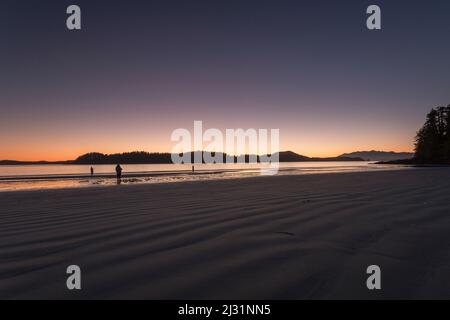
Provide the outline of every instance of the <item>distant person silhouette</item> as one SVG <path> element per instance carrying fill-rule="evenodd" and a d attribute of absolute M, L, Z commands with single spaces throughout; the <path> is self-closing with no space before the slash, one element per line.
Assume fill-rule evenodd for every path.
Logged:
<path fill-rule="evenodd" d="M 91 176 L 95 175 L 94 174 L 94 169 L 91 165 L 90 170 Z"/>
<path fill-rule="evenodd" d="M 122 169 L 120 165 L 118 163 L 115 169 L 116 171 L 117 180 L 117 184 L 120 184 L 121 180 L 122 173 Z"/>

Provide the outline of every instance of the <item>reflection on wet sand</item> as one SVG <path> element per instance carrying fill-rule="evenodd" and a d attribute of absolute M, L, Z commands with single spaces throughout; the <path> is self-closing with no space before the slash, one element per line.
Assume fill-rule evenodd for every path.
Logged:
<path fill-rule="evenodd" d="M 103 186 L 111 186 L 118 185 L 116 177 L 106 175 L 102 177 L 56 176 L 25 178 L 21 177 L 0 179 L 0 191 L 38 190 L 45 189 L 73 188 Z M 188 173 L 155 173 L 151 174 L 147 173 L 133 173 L 125 174 L 121 179 L 121 184 L 128 185 L 133 184 L 156 183 L 170 183 L 195 181 L 244 178 L 262 175 L 260 170 L 251 169 L 247 170 L 235 170 L 194 172 L 196 174 Z M 317 168 L 281 168 L 277 175 L 289 175 L 331 173 L 356 172 L 388 170 L 413 169 L 410 167 L 399 167 L 377 166 L 372 166 L 325 167 Z"/>

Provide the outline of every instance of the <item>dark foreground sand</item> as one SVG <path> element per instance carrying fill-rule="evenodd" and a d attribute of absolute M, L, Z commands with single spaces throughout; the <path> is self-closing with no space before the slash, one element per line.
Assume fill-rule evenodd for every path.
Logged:
<path fill-rule="evenodd" d="M 124 186 L 9 193 L 0 193 L 0 298 L 82 298 L 207 299 L 232 298 L 270 299 L 337 298 L 450 298 L 450 168 L 437 168 L 402 171 L 269 177 L 172 184 Z M 366 290 L 366 267 L 372 264 L 380 265 L 382 272 L 382 290 L 377 292 Z M 82 291 L 66 290 L 66 267 L 73 263 L 82 268 Z"/>

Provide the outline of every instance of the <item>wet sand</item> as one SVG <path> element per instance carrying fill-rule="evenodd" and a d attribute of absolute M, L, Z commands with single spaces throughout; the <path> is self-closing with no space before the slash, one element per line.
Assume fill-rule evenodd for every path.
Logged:
<path fill-rule="evenodd" d="M 450 298 L 450 168 L 424 168 L 415 170 L 265 177 L 160 184 L 134 185 L 0 193 L 0 298 L 52 298 L 61 299 L 84 298 L 195 299 L 340 299 Z M 69 291 L 66 287 L 66 267 L 73 264 L 80 265 L 82 272 L 82 291 Z M 380 265 L 382 273 L 382 291 L 369 291 L 366 287 L 366 267 L 373 264 Z"/>

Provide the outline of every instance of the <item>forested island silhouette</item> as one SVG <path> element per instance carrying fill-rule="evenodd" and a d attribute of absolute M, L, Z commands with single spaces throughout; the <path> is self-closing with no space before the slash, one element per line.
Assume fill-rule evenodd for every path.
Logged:
<path fill-rule="evenodd" d="M 133 152 L 129 152 L 110 154 L 106 154 L 95 152 L 87 153 L 78 157 L 74 160 L 49 162 L 51 161 L 27 161 L 5 160 L 0 161 L 0 165 L 15 165 L 38 164 L 67 164 L 88 165 L 111 164 L 115 164 L 119 163 L 124 164 L 172 164 L 172 153 L 153 153 L 142 151 L 135 151 Z M 356 157 L 342 157 L 344 156 L 323 158 L 311 157 L 304 156 L 291 151 L 279 152 L 279 162 L 304 162 L 308 161 L 312 162 L 321 161 L 363 161 L 363 159 Z M 218 153 L 211 152 L 212 156 L 222 158 L 224 163 L 237 163 L 239 157 L 243 157 L 247 164 L 252 155 L 234 156 L 225 154 L 227 153 L 217 152 Z M 197 163 L 195 160 L 195 154 L 202 153 L 200 159 L 203 159 L 203 153 L 206 151 L 196 151 L 194 152 L 190 152 L 191 163 Z M 255 155 L 257 162 L 260 162 L 260 157 Z"/>

